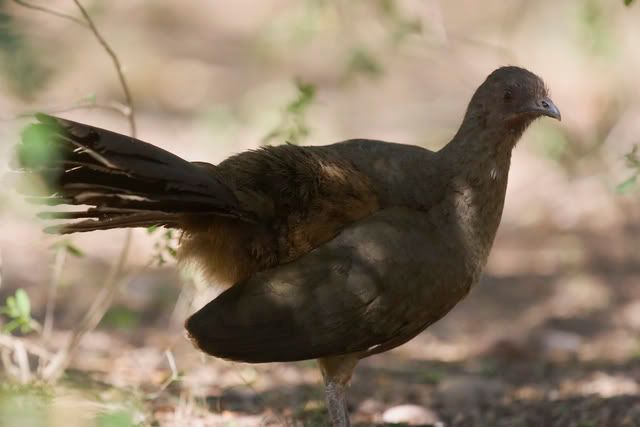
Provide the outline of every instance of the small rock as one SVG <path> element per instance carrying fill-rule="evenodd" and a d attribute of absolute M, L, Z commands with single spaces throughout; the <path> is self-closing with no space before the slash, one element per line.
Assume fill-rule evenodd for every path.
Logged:
<path fill-rule="evenodd" d="M 548 330 L 542 337 L 542 343 L 547 353 L 551 355 L 559 354 L 562 355 L 569 355 L 577 352 L 583 340 L 581 336 L 576 333 L 558 330 Z"/>
<path fill-rule="evenodd" d="M 373 415 L 378 414 L 382 412 L 384 407 L 383 403 L 377 400 L 370 398 L 366 398 L 358 407 L 357 412 L 368 415 Z"/>
<path fill-rule="evenodd" d="M 637 395 L 640 390 L 640 387 L 637 382 L 632 379 L 622 375 L 613 375 L 603 372 L 597 372 L 590 378 L 581 384 L 581 391 L 585 394 L 594 394 L 606 398 L 623 395 Z"/>
<path fill-rule="evenodd" d="M 408 404 L 393 407 L 388 409 L 383 413 L 382 418 L 383 422 L 388 423 L 393 423 L 397 424 L 402 423 L 410 425 L 442 425 L 440 419 L 433 411 L 418 405 Z"/>

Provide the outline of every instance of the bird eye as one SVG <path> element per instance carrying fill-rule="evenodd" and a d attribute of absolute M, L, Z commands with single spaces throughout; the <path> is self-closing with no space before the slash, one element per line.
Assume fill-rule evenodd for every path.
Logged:
<path fill-rule="evenodd" d="M 513 98 L 513 94 L 511 89 L 506 89 L 504 93 L 504 100 L 507 102 L 512 100 Z"/>

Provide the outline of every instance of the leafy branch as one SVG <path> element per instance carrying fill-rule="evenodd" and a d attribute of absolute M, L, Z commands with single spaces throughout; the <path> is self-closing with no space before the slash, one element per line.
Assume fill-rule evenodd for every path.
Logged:
<path fill-rule="evenodd" d="M 112 61 L 125 97 L 125 103 L 128 108 L 126 115 L 129 123 L 130 134 L 134 139 L 137 133 L 133 101 L 131 93 L 120 61 L 117 55 L 98 30 L 93 21 L 86 10 L 81 4 L 79 0 L 74 0 L 74 2 L 84 17 L 85 20 L 94 36 L 111 59 Z"/>
<path fill-rule="evenodd" d="M 261 143 L 264 145 L 268 144 L 275 140 L 279 142 L 284 141 L 293 144 L 298 144 L 311 132 L 306 120 L 306 114 L 309 108 L 312 104 L 316 95 L 316 88 L 313 84 L 307 83 L 297 78 L 295 83 L 297 92 L 293 100 L 288 103 L 283 110 L 280 121 L 275 128 L 262 138 Z"/>

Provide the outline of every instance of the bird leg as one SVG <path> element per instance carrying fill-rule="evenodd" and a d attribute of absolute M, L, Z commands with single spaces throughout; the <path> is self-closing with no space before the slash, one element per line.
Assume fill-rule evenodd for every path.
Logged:
<path fill-rule="evenodd" d="M 350 427 L 349 415 L 346 398 L 346 387 L 351 377 L 353 371 L 359 359 L 356 355 L 350 354 L 317 359 L 325 381 L 325 392 L 327 407 L 333 427 Z"/>
<path fill-rule="evenodd" d="M 329 416 L 334 427 L 349 427 L 350 425 L 349 416 L 345 393 L 345 385 L 331 381 L 325 383 L 325 391 L 327 408 L 329 413 Z"/>

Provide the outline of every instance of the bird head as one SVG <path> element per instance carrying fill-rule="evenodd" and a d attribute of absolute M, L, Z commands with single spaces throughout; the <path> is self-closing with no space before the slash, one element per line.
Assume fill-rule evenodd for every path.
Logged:
<path fill-rule="evenodd" d="M 533 73 L 523 68 L 512 66 L 500 67 L 491 73 L 476 91 L 469 105 L 466 118 L 487 128 L 512 130 L 521 132 L 534 120 L 539 117 L 546 116 L 559 120 L 561 119 L 560 111 L 549 97 L 547 89 L 542 79 Z"/>

